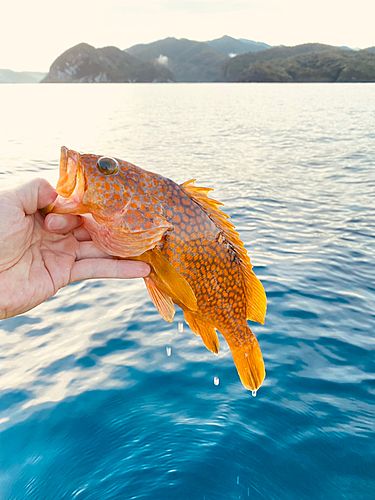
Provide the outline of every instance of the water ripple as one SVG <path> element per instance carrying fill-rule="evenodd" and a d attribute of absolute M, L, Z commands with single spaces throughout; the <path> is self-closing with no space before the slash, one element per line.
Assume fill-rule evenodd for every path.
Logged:
<path fill-rule="evenodd" d="M 253 499 L 371 498 L 375 497 L 373 431 L 375 294 L 374 239 L 374 143 L 375 85 L 185 85 L 37 86 L 5 86 L 0 89 L 3 124 L 0 137 L 4 168 L 0 174 L 1 186 L 10 186 L 39 175 L 56 182 L 58 148 L 63 144 L 82 150 L 119 156 L 181 182 L 196 177 L 201 185 L 212 186 L 238 228 L 269 297 L 266 325 L 252 325 L 263 349 L 267 370 L 266 382 L 254 399 L 241 387 L 226 344 L 215 358 L 187 328 L 181 333 L 182 311 L 171 326 L 161 320 L 148 299 L 142 282 L 95 281 L 72 285 L 38 308 L 0 324 L 0 498 L 10 499 L 165 499 L 169 498 L 210 500 Z M 71 109 L 80 109 L 80 120 L 72 120 Z"/>

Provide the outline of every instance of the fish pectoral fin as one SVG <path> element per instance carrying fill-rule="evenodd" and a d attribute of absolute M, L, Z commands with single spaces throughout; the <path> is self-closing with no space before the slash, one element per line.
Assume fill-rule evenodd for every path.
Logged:
<path fill-rule="evenodd" d="M 192 331 L 198 335 L 200 335 L 207 349 L 211 351 L 216 354 L 219 352 L 219 340 L 214 326 L 204 319 L 199 315 L 188 311 L 184 311 L 184 316 L 186 321 L 189 325 Z"/>
<path fill-rule="evenodd" d="M 241 381 L 245 388 L 253 391 L 258 389 L 262 384 L 265 377 L 265 370 L 263 358 L 260 347 L 256 338 L 250 328 L 246 325 L 246 331 L 239 337 L 237 342 L 233 337 L 233 333 L 229 335 L 224 334 L 232 353 L 233 359 Z"/>
<path fill-rule="evenodd" d="M 162 254 L 159 249 L 153 249 L 140 256 L 138 260 L 143 260 L 151 265 L 155 274 L 155 281 L 158 285 L 162 289 L 179 305 L 190 310 L 197 310 L 197 302 L 195 294 L 187 280 L 182 276 Z"/>
<path fill-rule="evenodd" d="M 143 230 L 131 230 L 125 227 L 117 225 L 106 227 L 105 222 L 99 216 L 92 216 L 94 217 L 85 219 L 85 225 L 92 236 L 92 238 L 97 245 L 109 254 L 119 257 L 126 258 L 135 257 L 140 255 L 155 247 L 155 246 L 162 238 L 170 226 L 166 224 L 156 226 Z"/>
<path fill-rule="evenodd" d="M 151 299 L 162 317 L 165 321 L 172 322 L 174 317 L 175 311 L 174 304 L 171 298 L 157 286 L 151 277 L 145 277 L 144 280 L 149 294 Z"/>

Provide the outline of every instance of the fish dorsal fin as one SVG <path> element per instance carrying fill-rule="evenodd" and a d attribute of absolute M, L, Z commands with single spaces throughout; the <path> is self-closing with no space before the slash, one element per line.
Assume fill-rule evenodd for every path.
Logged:
<path fill-rule="evenodd" d="M 172 299 L 164 292 L 157 286 L 151 277 L 145 277 L 144 280 L 151 299 L 162 317 L 165 321 L 172 322 L 174 317 L 175 311 L 174 305 Z"/>
<path fill-rule="evenodd" d="M 244 270 L 246 280 L 247 292 L 247 319 L 257 322 L 264 325 L 266 312 L 267 304 L 267 299 L 265 291 L 263 286 L 260 280 L 256 276 L 251 267 L 246 267 Z"/>
<path fill-rule="evenodd" d="M 200 206 L 221 232 L 224 237 L 234 250 L 240 262 L 243 273 L 246 288 L 247 310 L 247 319 L 263 324 L 265 318 L 267 301 L 265 292 L 263 286 L 252 270 L 252 265 L 246 249 L 228 215 L 218 208 L 224 204 L 207 196 L 212 189 L 211 188 L 199 187 L 194 185 L 195 179 L 192 179 L 181 184 L 181 188 Z"/>

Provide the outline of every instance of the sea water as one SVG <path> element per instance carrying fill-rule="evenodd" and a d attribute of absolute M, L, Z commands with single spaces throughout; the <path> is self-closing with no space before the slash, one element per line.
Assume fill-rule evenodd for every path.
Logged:
<path fill-rule="evenodd" d="M 242 498 L 285 499 L 374 498 L 374 397 L 375 266 L 374 225 L 375 177 L 375 84 L 215 84 L 0 85 L 0 187 L 10 187 L 40 175 L 56 183 L 60 146 L 122 158 L 181 182 L 196 177 L 197 184 L 215 188 L 214 196 L 224 202 L 249 251 L 254 268 L 267 290 L 268 306 L 266 325 L 251 324 L 264 354 L 267 376 L 255 399 L 242 386 L 223 338 L 218 358 L 208 351 L 185 324 L 180 309 L 173 324 L 163 322 L 149 299 L 142 281 L 90 281 L 73 284 L 34 310 L 0 323 L 0 499 L 187 499 L 226 500 Z"/>

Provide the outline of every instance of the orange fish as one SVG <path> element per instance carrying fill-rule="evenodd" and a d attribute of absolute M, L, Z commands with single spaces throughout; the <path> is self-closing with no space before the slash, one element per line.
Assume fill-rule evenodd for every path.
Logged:
<path fill-rule="evenodd" d="M 151 298 L 162 317 L 170 322 L 174 319 L 174 303 L 183 309 L 185 320 L 196 334 L 200 335 L 206 347 L 214 353 L 219 351 L 218 329 L 229 345 L 240 378 L 245 388 L 255 391 L 261 386 L 265 376 L 264 362 L 258 342 L 247 323 L 247 319 L 264 324 L 266 309 L 266 296 L 263 286 L 253 272 L 248 254 L 233 225 L 226 214 L 219 209 L 221 203 L 208 197 L 209 188 L 196 187 L 193 179 L 179 185 L 169 179 L 118 159 L 90 154 L 81 154 L 63 147 L 61 151 L 60 176 L 57 186 L 58 197 L 53 206 L 48 207 L 48 212 L 82 214 L 85 226 L 97 246 L 109 254 L 122 258 L 145 261 L 151 265 L 151 274 L 144 280 Z"/>

